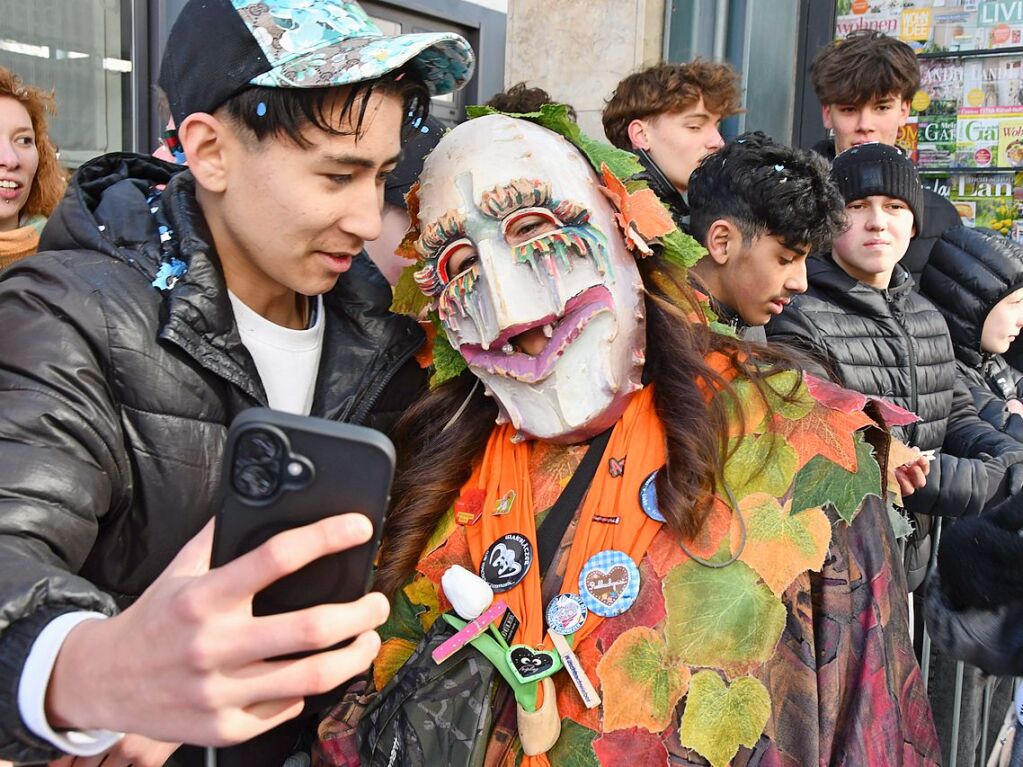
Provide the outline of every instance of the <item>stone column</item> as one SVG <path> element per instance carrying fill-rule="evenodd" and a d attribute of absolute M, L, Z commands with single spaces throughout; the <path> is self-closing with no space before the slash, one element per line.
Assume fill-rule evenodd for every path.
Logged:
<path fill-rule="evenodd" d="M 605 102 L 619 81 L 633 71 L 659 61 L 661 57 L 665 0 L 509 0 L 505 72 L 505 87 L 523 80 L 546 90 L 557 100 L 569 103 L 577 110 L 580 127 L 589 135 L 602 138 L 604 134 L 600 117 Z"/>

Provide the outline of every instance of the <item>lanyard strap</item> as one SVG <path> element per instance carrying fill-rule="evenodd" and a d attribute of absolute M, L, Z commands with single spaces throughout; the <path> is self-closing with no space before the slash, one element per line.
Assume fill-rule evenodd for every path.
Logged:
<path fill-rule="evenodd" d="M 610 439 L 612 427 L 594 438 L 576 470 L 537 531 L 537 543 L 539 571 L 542 578 L 550 565 L 568 527 L 593 479 L 602 456 Z"/>

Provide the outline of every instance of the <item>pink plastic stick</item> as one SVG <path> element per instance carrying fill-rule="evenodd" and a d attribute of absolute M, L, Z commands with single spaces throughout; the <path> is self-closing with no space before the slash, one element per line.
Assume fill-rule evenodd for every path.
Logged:
<path fill-rule="evenodd" d="M 443 643 L 431 653 L 435 663 L 440 664 L 486 630 L 494 621 L 503 616 L 507 608 L 505 600 L 499 600 L 494 603 L 478 617 L 472 621 Z"/>

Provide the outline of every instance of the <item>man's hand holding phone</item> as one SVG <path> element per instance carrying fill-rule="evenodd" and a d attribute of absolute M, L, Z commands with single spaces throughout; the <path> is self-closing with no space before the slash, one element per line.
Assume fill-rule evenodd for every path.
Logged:
<path fill-rule="evenodd" d="M 136 603 L 115 617 L 81 623 L 65 638 L 51 676 L 46 699 L 46 717 L 53 728 L 111 730 L 141 734 L 161 741 L 220 746 L 247 740 L 301 713 L 305 696 L 327 692 L 368 668 L 381 643 L 374 629 L 386 619 L 389 609 L 385 596 L 373 592 L 353 602 L 322 604 L 286 613 L 258 616 L 252 614 L 252 598 L 264 588 L 321 557 L 364 544 L 374 534 L 370 521 L 360 514 L 343 514 L 280 533 L 220 568 L 210 569 L 213 521 L 194 537 Z M 315 654 L 291 660 L 264 660 L 312 650 Z M 353 637 L 354 641 L 340 649 L 325 650 Z"/>

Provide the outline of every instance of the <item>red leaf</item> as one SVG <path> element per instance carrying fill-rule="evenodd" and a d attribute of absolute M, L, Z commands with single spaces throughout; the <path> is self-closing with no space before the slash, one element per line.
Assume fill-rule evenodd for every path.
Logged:
<path fill-rule="evenodd" d="M 474 571 L 465 533 L 465 527 L 457 526 L 446 542 L 431 553 L 417 565 L 417 570 L 425 575 L 436 585 L 440 603 L 439 608 L 441 613 L 447 611 L 451 606 L 440 585 L 442 575 L 451 565 L 458 564 L 469 570 Z"/>
<path fill-rule="evenodd" d="M 811 395 L 814 399 L 828 407 L 847 413 L 862 411 L 867 401 L 867 396 L 842 387 L 829 381 L 818 378 L 807 373 L 804 377 L 804 381 Z"/>
<path fill-rule="evenodd" d="M 607 648 L 624 632 L 635 627 L 654 627 L 662 621 L 665 615 L 665 608 L 660 579 L 648 559 L 644 558 L 640 564 L 641 586 L 638 598 L 631 608 L 616 618 L 605 618 L 599 627 L 591 635 L 600 641 L 602 647 Z"/>
<path fill-rule="evenodd" d="M 595 740 L 592 745 L 602 767 L 621 767 L 621 765 L 633 765 L 645 767 L 668 767 L 668 753 L 660 737 L 641 728 L 637 727 L 605 733 Z"/>

